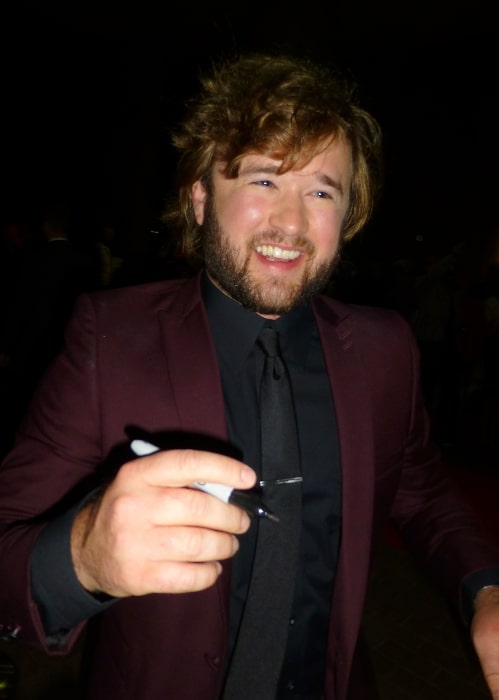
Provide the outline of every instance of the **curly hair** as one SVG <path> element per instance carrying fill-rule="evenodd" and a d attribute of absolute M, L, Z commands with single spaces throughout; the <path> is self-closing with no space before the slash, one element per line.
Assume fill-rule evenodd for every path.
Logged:
<path fill-rule="evenodd" d="M 351 239 L 366 223 L 372 213 L 381 178 L 381 133 L 377 121 L 355 103 L 353 87 L 333 71 L 307 59 L 256 53 L 214 65 L 211 74 L 201 78 L 201 92 L 188 103 L 186 117 L 171 141 L 178 152 L 177 177 L 178 196 L 165 211 L 163 220 L 179 243 L 180 253 L 193 264 L 202 260 L 201 230 L 195 219 L 191 199 L 191 187 L 198 179 L 210 190 L 212 166 L 216 161 L 225 163 L 225 177 L 236 178 L 241 160 L 247 153 L 261 153 L 282 161 L 279 173 L 305 165 L 316 155 L 330 145 L 335 138 L 344 138 L 352 148 L 353 171 L 348 212 L 345 217 L 342 234 L 344 242 Z"/>

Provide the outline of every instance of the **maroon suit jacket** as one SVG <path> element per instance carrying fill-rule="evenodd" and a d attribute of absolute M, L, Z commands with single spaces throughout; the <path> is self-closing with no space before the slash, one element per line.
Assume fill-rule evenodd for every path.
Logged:
<path fill-rule="evenodd" d="M 35 538 L 62 499 L 66 504 L 117 444 L 125 441 L 124 427 L 133 423 L 149 431 L 175 430 L 201 432 L 217 438 L 226 438 L 223 397 L 214 349 L 197 278 L 110 291 L 82 297 L 68 328 L 65 350 L 45 376 L 13 452 L 7 458 L 0 474 L 0 625 L 19 625 L 21 640 L 47 648 L 37 608 L 30 595 L 30 553 Z M 336 405 L 343 479 L 342 538 L 332 606 L 325 694 L 325 700 L 367 697 L 356 693 L 355 654 L 374 546 L 390 514 L 395 518 L 417 557 L 428 567 L 458 606 L 462 577 L 485 566 L 498 566 L 498 554 L 479 535 L 462 503 L 451 493 L 429 441 L 427 417 L 419 388 L 418 354 L 407 324 L 396 314 L 385 310 L 348 306 L 326 297 L 317 297 L 314 308 Z M 230 566 L 228 561 L 216 585 L 198 594 L 154 595 L 121 600 L 100 615 L 89 692 L 91 700 L 125 699 L 214 700 L 219 695 L 226 649 Z M 77 628 L 57 653 L 64 653 L 73 643 L 82 627 Z"/>

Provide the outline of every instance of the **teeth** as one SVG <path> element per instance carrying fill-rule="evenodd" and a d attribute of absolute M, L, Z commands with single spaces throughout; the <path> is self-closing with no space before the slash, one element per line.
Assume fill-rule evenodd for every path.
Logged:
<path fill-rule="evenodd" d="M 267 258 L 285 260 L 293 260 L 300 256 L 300 252 L 295 250 L 285 250 L 277 246 L 267 245 L 256 246 L 256 251 L 260 254 Z"/>

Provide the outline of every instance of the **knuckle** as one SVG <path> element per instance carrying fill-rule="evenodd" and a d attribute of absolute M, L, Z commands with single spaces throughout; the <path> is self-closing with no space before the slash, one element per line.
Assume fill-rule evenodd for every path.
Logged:
<path fill-rule="evenodd" d="M 122 493 L 117 495 L 116 495 L 109 507 L 110 511 L 111 522 L 114 522 L 119 529 L 121 527 L 126 528 L 127 523 L 133 520 L 136 509 L 136 502 L 132 494 L 128 493 Z"/>
<path fill-rule="evenodd" d="M 183 546 L 184 544 L 184 553 L 188 560 L 197 561 L 202 561 L 206 554 L 206 549 L 205 538 L 201 530 L 194 528 L 187 528 L 184 537 Z"/>
<path fill-rule="evenodd" d="M 215 563 L 200 563 L 196 564 L 189 564 L 188 566 L 184 566 L 181 575 L 177 580 L 176 585 L 181 587 L 182 592 L 194 591 L 201 590 L 210 586 L 215 582 L 217 577 L 216 568 Z"/>
<path fill-rule="evenodd" d="M 163 542 L 163 549 L 173 558 L 177 558 L 181 561 L 189 562 L 190 561 L 201 561 L 205 552 L 204 538 L 200 529 L 193 527 L 170 527 L 165 534 Z"/>
<path fill-rule="evenodd" d="M 152 580 L 152 588 L 157 591 L 161 591 L 167 593 L 176 593 L 193 592 L 205 589 L 210 586 L 216 581 L 217 575 L 216 563 L 197 563 L 187 562 L 183 563 L 175 562 L 159 569 L 155 569 L 154 572 L 150 572 Z"/>
<path fill-rule="evenodd" d="M 180 450 L 176 451 L 176 456 L 177 464 L 179 469 L 188 473 L 192 471 L 193 466 L 196 461 L 196 451 L 192 449 L 187 448 Z"/>
<path fill-rule="evenodd" d="M 118 472 L 115 477 L 115 483 L 125 483 L 136 476 L 143 467 L 143 463 L 139 457 L 137 459 L 124 463 L 120 468 Z"/>
<path fill-rule="evenodd" d="M 182 496 L 185 500 L 185 504 L 189 512 L 192 516 L 194 522 L 204 522 L 210 511 L 210 506 L 213 506 L 213 497 L 203 493 L 195 489 L 190 488 L 182 490 Z"/>

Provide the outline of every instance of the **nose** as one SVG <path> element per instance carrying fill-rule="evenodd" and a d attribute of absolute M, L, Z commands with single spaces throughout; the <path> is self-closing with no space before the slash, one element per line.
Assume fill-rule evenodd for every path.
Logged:
<path fill-rule="evenodd" d="M 307 230 L 307 214 L 305 204 L 301 197 L 287 194 L 282 196 L 275 202 L 269 218 L 269 222 L 273 230 L 277 230 L 286 235 L 304 235 Z"/>

